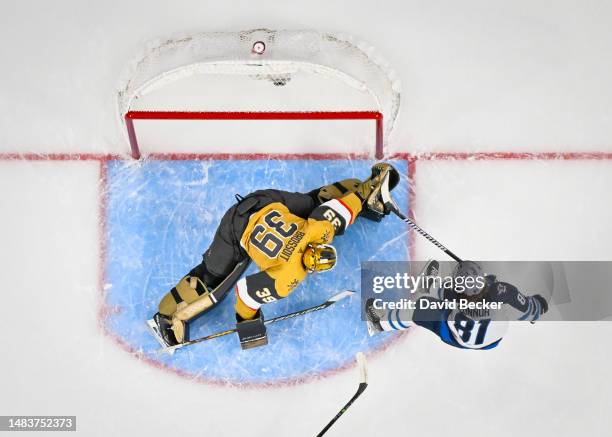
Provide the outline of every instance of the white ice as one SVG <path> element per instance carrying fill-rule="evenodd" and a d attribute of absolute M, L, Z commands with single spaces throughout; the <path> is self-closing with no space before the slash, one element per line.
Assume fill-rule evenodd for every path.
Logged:
<path fill-rule="evenodd" d="M 350 33 L 375 45 L 398 71 L 403 83 L 403 108 L 390 151 L 612 151 L 612 113 L 610 4 L 604 1 L 424 2 L 311 1 L 302 3 L 181 1 L 71 2 L 5 2 L 0 6 L 2 78 L 0 82 L 0 153 L 129 153 L 116 124 L 114 93 L 120 71 L 145 41 L 178 32 L 257 28 L 313 28 Z M 356 389 L 357 375 L 351 370 L 326 379 L 292 387 L 263 390 L 212 387 L 181 378 L 134 359 L 103 334 L 97 324 L 99 305 L 99 165 L 96 161 L 0 161 L 0 271 L 3 277 L 0 370 L 0 415 L 78 415 L 78 435 L 95 436 L 121 435 L 314 436 Z M 606 436 L 612 428 L 609 365 L 611 326 L 601 323 L 514 325 L 498 349 L 482 353 L 450 349 L 427 332 L 417 330 L 370 363 L 370 387 L 328 435 L 501 436 Z M 419 223 L 451 248 L 472 258 L 507 259 L 612 260 L 611 218 L 612 160 L 600 161 L 432 161 L 417 163 L 415 215 Z M 426 241 L 417 240 L 417 257 L 440 256 Z"/>

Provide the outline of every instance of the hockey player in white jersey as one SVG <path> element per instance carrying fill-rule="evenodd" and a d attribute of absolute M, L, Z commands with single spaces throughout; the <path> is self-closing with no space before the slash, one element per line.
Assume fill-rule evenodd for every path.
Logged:
<path fill-rule="evenodd" d="M 508 320 L 535 321 L 548 310 L 548 302 L 540 295 L 528 296 L 523 294 L 514 286 L 508 283 L 498 281 L 494 275 L 485 275 L 478 263 L 471 261 L 461 261 L 454 267 L 452 278 L 484 278 L 484 281 L 469 281 L 475 286 L 463 288 L 460 293 L 451 287 L 434 287 L 435 280 L 417 290 L 415 310 L 384 310 L 375 308 L 374 298 L 367 299 L 365 306 L 369 335 L 383 331 L 404 330 L 414 325 L 423 327 L 434 333 L 444 342 L 458 348 L 483 350 L 494 348 L 499 344 L 507 330 Z M 460 298 L 473 303 L 480 303 L 480 309 L 449 309 L 439 303 L 458 301 Z M 434 277 L 439 275 L 439 264 L 436 260 L 428 262 L 422 273 L 422 277 Z M 428 302 L 419 302 L 424 299 Z"/>

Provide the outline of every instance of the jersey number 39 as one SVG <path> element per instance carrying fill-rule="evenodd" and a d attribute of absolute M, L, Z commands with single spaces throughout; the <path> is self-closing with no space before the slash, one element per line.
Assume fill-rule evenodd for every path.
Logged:
<path fill-rule="evenodd" d="M 252 245 L 258 249 L 269 258 L 276 258 L 283 246 L 284 240 L 288 238 L 296 232 L 298 228 L 297 224 L 293 223 L 287 226 L 282 219 L 282 215 L 279 211 L 273 210 L 264 216 L 264 221 L 266 226 L 260 223 L 255 226 L 252 231 L 249 240 Z"/>

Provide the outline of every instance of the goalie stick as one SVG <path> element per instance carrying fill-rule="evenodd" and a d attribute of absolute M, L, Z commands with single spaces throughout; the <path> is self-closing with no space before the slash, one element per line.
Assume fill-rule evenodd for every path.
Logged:
<path fill-rule="evenodd" d="M 392 212 L 417 232 L 456 261 L 462 263 L 462 259 L 460 258 L 424 230 L 409 218 L 400 212 L 399 208 L 391 196 L 388 185 L 389 179 L 388 174 L 381 187 L 381 195 L 384 206 L 390 211 Z"/>
<path fill-rule="evenodd" d="M 353 396 L 343 407 L 336 415 L 321 431 L 316 437 L 320 437 L 324 435 L 333 425 L 348 409 L 360 395 L 364 392 L 368 385 L 367 380 L 367 373 L 366 360 L 364 354 L 360 352 L 356 354 L 356 359 L 358 364 L 359 374 L 360 379 L 358 388 L 356 392 Z"/>
<path fill-rule="evenodd" d="M 314 312 L 322 310 L 329 307 L 344 298 L 352 296 L 355 292 L 352 290 L 345 290 L 331 297 L 326 301 L 318 305 L 275 317 L 265 321 L 266 325 L 308 314 Z M 162 348 L 158 352 L 164 352 L 172 355 L 177 349 L 202 342 L 225 336 L 236 332 L 235 328 L 215 333 L 172 346 Z"/>

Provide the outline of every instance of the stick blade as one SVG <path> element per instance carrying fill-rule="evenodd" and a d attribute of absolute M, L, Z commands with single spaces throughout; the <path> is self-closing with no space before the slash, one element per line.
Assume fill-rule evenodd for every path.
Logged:
<path fill-rule="evenodd" d="M 175 350 L 182 346 L 176 345 L 178 346 L 170 346 L 159 349 L 157 353 L 159 354 L 157 355 L 163 354 L 174 355 L 175 352 Z"/>
<path fill-rule="evenodd" d="M 336 302 L 343 299 L 347 297 L 349 297 L 355 294 L 355 291 L 351 290 L 345 290 L 333 296 L 328 299 L 328 302 Z"/>
<path fill-rule="evenodd" d="M 356 359 L 358 367 L 359 375 L 359 380 L 360 384 L 367 384 L 368 381 L 367 363 L 365 356 L 362 352 L 358 352 L 356 355 Z"/>

